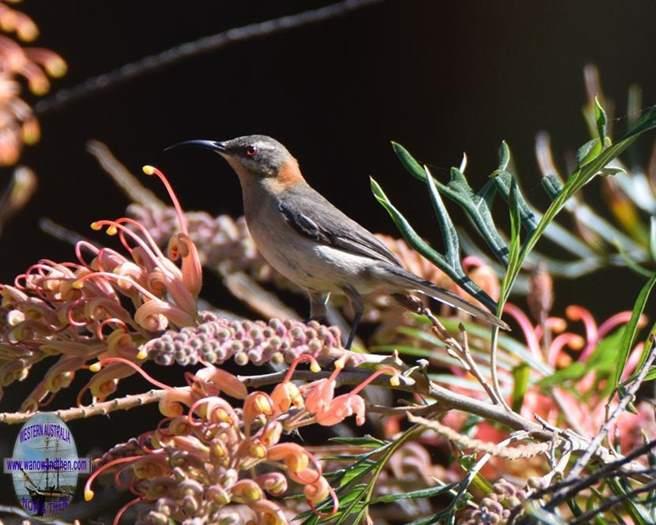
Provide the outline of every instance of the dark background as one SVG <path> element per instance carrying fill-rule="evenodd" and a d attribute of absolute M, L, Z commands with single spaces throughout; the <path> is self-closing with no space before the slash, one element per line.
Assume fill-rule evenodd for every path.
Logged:
<path fill-rule="evenodd" d="M 471 179 L 480 184 L 496 165 L 496 152 L 502 138 L 510 142 L 528 198 L 544 205 L 533 150 L 534 135 L 548 129 L 558 152 L 573 151 L 588 138 L 580 113 L 585 99 L 581 71 L 586 62 L 599 65 L 606 93 L 617 101 L 618 128 L 625 126 L 625 93 L 630 82 L 643 85 L 645 105 L 654 104 L 654 3 L 650 0 L 624 2 L 600 1 L 554 2 L 389 0 L 342 18 L 244 43 L 186 61 L 43 115 L 43 142 L 27 150 L 22 161 L 35 169 L 40 178 L 40 190 L 23 214 L 15 219 L 0 238 L 0 282 L 7 282 L 40 257 L 71 260 L 73 249 L 39 231 L 38 218 L 47 217 L 86 234 L 90 222 L 97 218 L 121 216 L 128 202 L 85 151 L 85 141 L 94 138 L 105 142 L 135 173 L 143 163 L 156 163 L 168 173 L 186 209 L 201 209 L 216 213 L 241 214 L 240 190 L 236 177 L 221 159 L 200 151 L 161 152 L 167 145 L 190 138 L 229 138 L 243 134 L 264 133 L 280 139 L 299 159 L 307 179 L 337 205 L 374 231 L 395 232 L 394 227 L 370 194 L 368 176 L 373 175 L 424 235 L 437 243 L 431 208 L 422 186 L 405 174 L 391 151 L 389 140 L 402 142 L 421 160 L 432 164 L 440 177 L 467 152 Z M 165 2 L 150 0 L 132 1 L 30 0 L 19 6 L 34 18 L 42 30 L 38 44 L 61 53 L 70 66 L 69 75 L 54 84 L 54 89 L 73 86 L 89 77 L 175 45 L 237 26 L 291 13 L 328 2 L 214 1 Z M 574 302 L 593 305 L 599 317 L 630 307 L 640 281 L 626 270 L 599 273 L 558 289 L 560 306 Z M 91 435 L 87 423 L 71 423 L 82 453 L 132 436 L 129 417 L 116 413 L 111 420 L 95 418 Z M 13 385 L 2 404 L 3 410 L 14 409 L 25 386 Z M 0 431 L 7 448 L 16 434 Z M 230 305 L 226 297 L 212 298 L 218 306 Z"/>

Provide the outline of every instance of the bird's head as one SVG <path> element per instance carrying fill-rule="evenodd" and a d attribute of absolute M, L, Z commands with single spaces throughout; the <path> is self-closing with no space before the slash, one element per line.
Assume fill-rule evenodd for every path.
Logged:
<path fill-rule="evenodd" d="M 297 161 L 281 143 L 270 137 L 262 135 L 248 135 L 224 141 L 204 140 L 193 140 L 180 143 L 174 146 L 196 146 L 213 151 L 224 157 L 241 178 L 288 178 L 292 172 L 300 176 Z"/>

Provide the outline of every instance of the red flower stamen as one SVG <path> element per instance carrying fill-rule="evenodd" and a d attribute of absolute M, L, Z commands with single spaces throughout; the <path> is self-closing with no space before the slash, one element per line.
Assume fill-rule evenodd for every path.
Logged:
<path fill-rule="evenodd" d="M 96 372 L 98 371 L 107 364 L 120 363 L 132 368 L 150 383 L 158 388 L 169 390 L 175 389 L 172 387 L 157 380 L 150 375 L 137 364 L 127 359 L 120 357 L 109 357 L 101 359 L 89 367 L 92 371 Z"/>
<path fill-rule="evenodd" d="M 158 177 L 165 187 L 168 193 L 176 212 L 180 228 L 182 232 L 188 235 L 187 221 L 179 201 L 170 183 L 165 175 L 157 168 L 146 164 L 142 169 L 146 175 L 154 175 Z"/>

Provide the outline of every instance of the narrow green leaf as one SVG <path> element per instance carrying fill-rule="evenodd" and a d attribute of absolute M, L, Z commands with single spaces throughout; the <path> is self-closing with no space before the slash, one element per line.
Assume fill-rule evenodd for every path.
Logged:
<path fill-rule="evenodd" d="M 429 193 L 430 200 L 441 231 L 446 252 L 446 258 L 450 265 L 455 268 L 460 266 L 460 246 L 456 230 L 437 189 L 433 178 L 428 168 L 424 166 L 426 177 L 426 183 Z"/>
<path fill-rule="evenodd" d="M 333 443 L 357 446 L 362 447 L 374 448 L 378 448 L 387 445 L 389 442 L 381 440 L 369 435 L 359 437 L 333 437 L 329 438 L 329 442 Z"/>
<path fill-rule="evenodd" d="M 561 385 L 567 381 L 577 381 L 585 375 L 586 371 L 585 363 L 575 362 L 562 369 L 557 371 L 550 375 L 541 379 L 537 384 L 543 388 L 549 388 L 555 386 Z"/>
<path fill-rule="evenodd" d="M 607 116 L 605 111 L 598 98 L 599 97 L 595 97 L 594 102 L 595 119 L 596 121 L 598 137 L 599 137 L 601 144 L 605 144 L 607 137 Z"/>
<path fill-rule="evenodd" d="M 515 412 L 519 412 L 523 404 L 525 394 L 529 385 L 530 373 L 530 368 L 528 364 L 523 363 L 513 368 L 512 372 L 513 378 L 512 408 Z"/>
<path fill-rule="evenodd" d="M 595 138 L 590 140 L 585 143 L 577 150 L 576 155 L 577 167 L 582 167 L 589 163 L 597 157 L 599 156 L 603 149 L 600 140 L 597 138 Z"/>
<path fill-rule="evenodd" d="M 621 343 L 620 350 L 617 361 L 618 365 L 612 380 L 611 385 L 614 389 L 618 387 L 621 379 L 622 374 L 632 348 L 633 348 L 638 329 L 638 322 L 643 312 L 652 289 L 656 283 L 656 272 L 653 275 L 642 288 L 634 304 L 630 321 L 624 328 L 624 335 Z"/>
<path fill-rule="evenodd" d="M 550 173 L 543 176 L 541 180 L 541 183 L 548 196 L 552 201 L 557 198 L 560 193 L 563 189 L 563 183 L 559 176 L 553 173 Z"/>
<path fill-rule="evenodd" d="M 503 240 L 497 231 L 492 215 L 485 198 L 474 193 L 468 184 L 461 170 L 457 168 L 451 168 L 450 180 L 446 185 L 436 180 L 434 182 L 439 192 L 461 207 L 495 255 L 500 261 L 505 261 L 507 249 Z M 425 170 L 421 166 L 404 147 L 392 141 L 393 150 L 406 170 L 416 178 L 424 182 L 426 178 Z"/>
<path fill-rule="evenodd" d="M 505 303 L 509 295 L 513 283 L 508 278 L 511 273 L 511 269 L 521 267 L 521 262 L 520 258 L 521 242 L 520 236 L 521 228 L 521 223 L 519 206 L 517 197 L 518 193 L 515 181 L 512 178 L 509 194 L 510 230 L 511 239 L 509 245 L 508 270 L 502 281 L 498 314 L 502 313 L 502 308 L 501 303 Z"/>
<path fill-rule="evenodd" d="M 459 262 L 457 267 L 452 266 L 448 260 L 441 254 L 434 249 L 423 239 L 417 233 L 406 218 L 401 213 L 390 201 L 378 183 L 372 178 L 370 178 L 370 183 L 373 195 L 388 213 L 406 241 L 416 250 L 429 260 L 453 280 L 464 290 L 492 310 L 496 309 L 496 302 L 466 275 Z"/>
<path fill-rule="evenodd" d="M 503 141 L 500 148 L 499 155 L 500 159 L 498 167 L 491 176 L 499 191 L 507 203 L 509 202 L 511 187 L 513 183 L 517 185 L 514 176 L 507 170 L 510 160 L 510 151 L 509 147 L 505 141 Z M 534 230 L 538 223 L 539 217 L 533 210 L 517 187 L 516 190 L 516 201 L 523 226 L 529 234 Z"/>
<path fill-rule="evenodd" d="M 445 485 L 437 485 L 433 487 L 402 493 L 398 493 L 381 496 L 371 501 L 372 504 L 379 503 L 389 503 L 406 499 L 415 499 L 428 498 L 438 496 L 447 492 L 458 486 L 458 482 Z"/>
<path fill-rule="evenodd" d="M 605 149 L 591 161 L 578 168 L 568 179 L 563 189 L 553 201 L 542 217 L 535 230 L 525 244 L 520 255 L 518 264 L 509 267 L 506 277 L 509 290 L 517 277 L 525 259 L 535 246 L 548 226 L 565 206 L 572 195 L 594 178 L 600 170 L 634 143 L 641 134 L 656 127 L 656 108 L 651 108 L 637 121 L 636 125 L 627 131 L 621 139 Z M 500 308 L 504 306 L 506 298 L 500 302 Z"/>

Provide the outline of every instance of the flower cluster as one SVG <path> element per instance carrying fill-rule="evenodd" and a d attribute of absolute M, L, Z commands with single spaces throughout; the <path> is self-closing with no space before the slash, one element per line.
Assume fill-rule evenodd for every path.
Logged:
<path fill-rule="evenodd" d="M 258 366 L 267 362 L 290 362 L 301 354 L 310 354 L 317 358 L 341 347 L 341 336 L 338 328 L 325 326 L 313 321 L 306 324 L 297 321 L 273 319 L 268 321 L 228 320 L 209 312 L 201 312 L 198 326 L 186 327 L 180 330 L 171 330 L 143 345 L 143 349 L 152 360 L 161 365 L 169 365 L 174 362 L 182 366 L 204 362 L 215 364 L 221 364 L 232 358 L 240 365 L 245 365 L 250 362 Z"/>
<path fill-rule="evenodd" d="M 527 492 L 504 479 L 500 479 L 494 483 L 490 494 L 481 499 L 476 508 L 468 508 L 461 513 L 459 521 L 462 525 L 492 525 L 506 523 L 511 513 L 512 509 L 522 504 L 527 498 Z"/>
<path fill-rule="evenodd" d="M 85 500 L 90 500 L 95 495 L 91 487 L 98 476 L 112 470 L 116 484 L 131 491 L 136 497 L 120 510 L 114 520 L 117 524 L 126 509 L 133 505 L 147 503 L 149 508 L 140 514 L 139 524 L 194 523 L 198 520 L 213 523 L 254 523 L 272 525 L 290 523 L 290 518 L 275 500 L 286 493 L 291 482 L 301 486 L 307 503 L 312 509 L 332 495 L 334 511 L 338 510 L 337 501 L 317 459 L 301 445 L 291 442 L 282 442 L 282 436 L 310 423 L 332 426 L 355 414 L 357 424 L 364 423 L 365 403 L 359 393 L 380 374 L 391 374 L 393 381 L 397 370 L 383 366 L 350 392 L 334 397 L 335 385 L 344 361 L 337 360 L 331 376 L 297 387 L 292 378 L 298 364 L 308 361 L 315 372 L 321 371 L 317 360 L 306 354 L 295 359 L 282 382 L 276 385 L 271 394 L 261 391 L 249 392 L 242 381 L 225 371 L 210 365 L 187 377 L 189 388 L 172 388 L 153 379 L 141 369 L 136 370 L 155 385 L 167 389 L 158 407 L 165 418 L 155 430 L 144 434 L 120 447 L 115 447 L 96 462 L 96 470 L 88 480 L 85 489 Z M 133 363 L 122 358 L 107 358 L 98 362 L 94 370 L 119 362 L 136 367 Z M 233 408 L 224 396 L 240 400 L 241 408 Z"/>
<path fill-rule="evenodd" d="M 534 326 L 523 312 L 513 304 L 508 304 L 504 311 L 517 321 L 526 340 L 527 347 L 535 357 L 542 360 L 555 369 L 563 368 L 572 364 L 574 357 L 577 363 L 584 366 L 592 357 L 602 341 L 616 330 L 628 322 L 632 315 L 630 311 L 619 312 L 598 325 L 590 310 L 578 305 L 571 305 L 565 309 L 566 318 L 552 317 L 546 318 L 544 327 Z M 591 371 L 576 379 L 575 390 L 578 395 L 561 388 L 555 388 L 553 394 L 542 392 L 536 387 L 532 387 L 525 396 L 522 410 L 523 414 L 532 416 L 536 414 L 553 423 L 559 423 L 564 416 L 570 425 L 581 434 L 592 437 L 598 432 L 605 420 L 607 412 L 608 393 L 605 388 L 606 379 Z M 647 422 L 643 419 L 627 412 L 617 421 L 627 438 L 622 440 L 623 445 L 622 450 L 626 452 L 640 444 L 640 439 L 629 440 L 631 422 L 638 424 Z M 623 379 L 627 378 L 633 373 L 642 353 L 643 344 L 639 343 L 632 351 L 623 373 Z M 582 323 L 584 330 L 584 336 L 567 330 L 568 321 Z M 653 433 L 656 427 L 653 423 L 644 429 Z M 646 325 L 646 318 L 640 317 L 639 326 Z"/>
<path fill-rule="evenodd" d="M 85 368 L 88 361 L 105 356 L 120 356 L 134 360 L 147 357 L 138 347 L 170 326 L 179 328 L 194 325 L 197 320 L 197 298 L 202 284 L 202 274 L 197 252 L 186 231 L 186 224 L 175 195 L 170 191 L 178 212 L 180 231 L 171 236 L 167 253 L 163 253 L 144 228 L 130 218 L 96 221 L 92 226 L 96 230 L 106 228 L 109 235 L 118 235 L 128 255 L 82 241 L 76 245 L 77 262 L 58 263 L 48 260 L 41 260 L 15 279 L 14 284 L 0 286 L 1 305 L 5 313 L 0 333 L 0 388 L 25 378 L 31 366 L 44 359 L 58 356 L 57 362 L 52 365 L 36 388 L 23 404 L 23 410 L 34 410 L 45 402 L 48 396 L 70 385 L 77 370 Z M 94 399 L 103 399 L 115 390 L 119 379 L 134 372 L 131 368 L 117 364 L 94 377 L 87 387 Z M 170 188 L 162 173 L 148 166 L 144 171 L 156 175 Z"/>
<path fill-rule="evenodd" d="M 30 106 L 19 96 L 21 90 L 18 76 L 25 79 L 31 92 L 36 95 L 43 95 L 49 90 L 50 84 L 48 77 L 60 77 L 66 73 L 66 64 L 60 56 L 50 50 L 41 48 L 24 48 L 9 36 L 0 36 L 0 165 L 12 165 L 17 162 L 24 144 L 32 144 L 38 141 L 40 134 L 39 124 Z M 19 40 L 32 42 L 38 35 L 38 30 L 34 22 L 26 15 L 8 6 L 6 2 L 0 2 L 0 28 L 7 33 L 15 32 Z"/>

